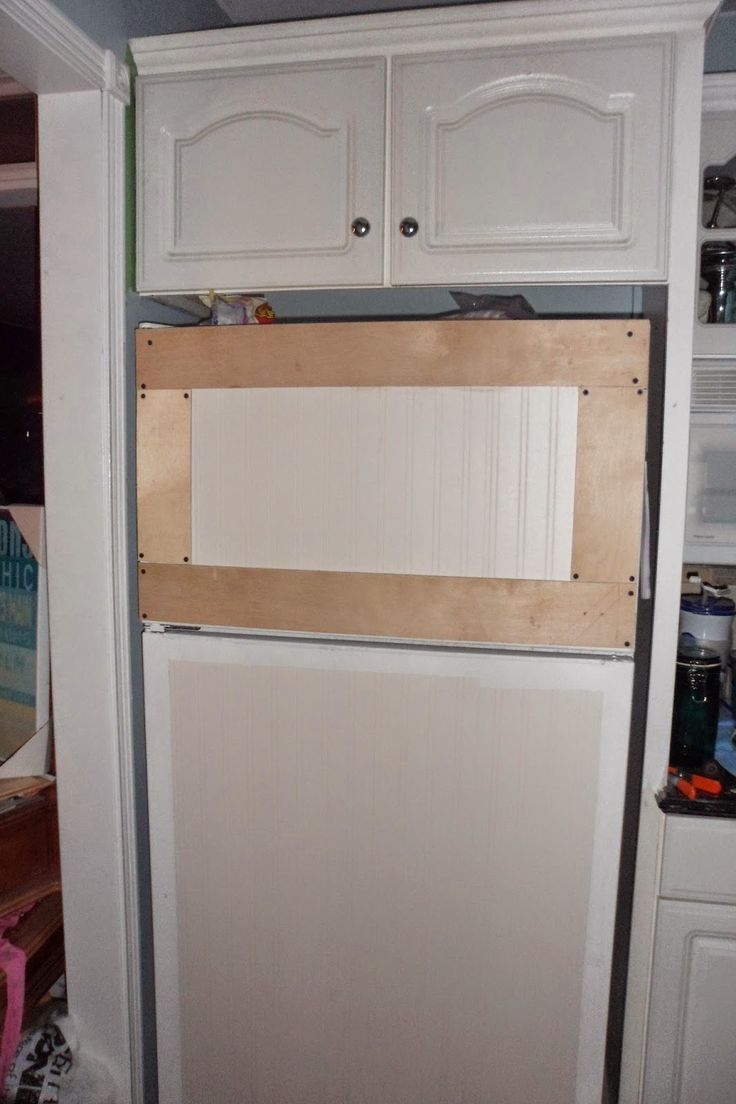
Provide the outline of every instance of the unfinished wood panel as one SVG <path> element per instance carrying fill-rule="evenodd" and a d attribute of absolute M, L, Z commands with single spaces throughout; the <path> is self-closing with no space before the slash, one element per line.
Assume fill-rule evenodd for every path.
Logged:
<path fill-rule="evenodd" d="M 295 388 L 198 391 L 192 395 L 192 563 L 207 565 L 504 578 L 569 580 L 571 569 L 578 392 L 576 388 Z"/>
<path fill-rule="evenodd" d="M 580 398 L 577 443 L 576 488 L 572 569 L 582 582 L 625 581 L 638 578 L 639 570 L 646 434 L 647 396 L 645 389 L 583 389 Z"/>
<path fill-rule="evenodd" d="M 137 400 L 137 415 L 138 555 L 141 560 L 163 562 L 182 562 L 191 558 L 191 397 L 189 392 L 139 390 Z"/>
<path fill-rule="evenodd" d="M 446 577 L 206 567 L 191 565 L 147 564 L 139 573 L 140 612 L 144 620 L 335 635 L 498 643 L 537 646 L 574 646 L 629 649 L 634 643 L 636 600 L 626 585 L 589 583 L 525 582 Z"/>
<path fill-rule="evenodd" d="M 460 677 L 364 671 L 358 657 L 351 671 L 177 661 L 169 667 L 181 1066 L 180 1100 L 288 1104 L 443 1104 L 461 1100 L 478 1104 L 568 1104 L 576 1098 L 576 1073 L 599 767 L 602 693 L 531 685 L 498 686 L 493 675 Z"/>
<path fill-rule="evenodd" d="M 638 320 L 422 321 L 410 322 L 331 323 L 233 327 L 196 327 L 137 331 L 137 381 L 148 389 L 248 387 L 433 386 L 628 386 L 636 379 L 645 387 L 648 375 L 649 321 Z"/>
<path fill-rule="evenodd" d="M 2 698 L 0 702 L 0 765 L 8 759 L 36 732 L 38 728 L 36 707 L 15 702 Z M 1 665 L 7 672 L 8 668 L 7 662 Z"/>

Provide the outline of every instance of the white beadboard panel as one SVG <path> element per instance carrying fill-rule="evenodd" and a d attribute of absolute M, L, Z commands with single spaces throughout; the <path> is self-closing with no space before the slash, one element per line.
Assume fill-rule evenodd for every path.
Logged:
<path fill-rule="evenodd" d="M 192 527 L 194 563 L 223 566 L 565 580 L 570 578 L 578 397 L 576 388 L 426 388 L 290 388 L 194 391 L 192 413 Z"/>
<path fill-rule="evenodd" d="M 145 634 L 150 785 L 157 796 L 152 834 L 162 1104 L 206 1098 L 212 1104 L 499 1104 L 588 1104 L 601 1084 L 623 779 L 626 743 L 610 737 L 628 711 L 631 664 L 547 657 L 496 656 L 423 650 Z"/>

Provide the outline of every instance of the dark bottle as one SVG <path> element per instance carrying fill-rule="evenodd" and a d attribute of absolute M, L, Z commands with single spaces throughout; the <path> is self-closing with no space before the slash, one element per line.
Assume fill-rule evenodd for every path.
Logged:
<path fill-rule="evenodd" d="M 674 705 L 670 753 L 671 765 L 686 767 L 700 767 L 713 758 L 718 726 L 720 682 L 720 656 L 712 649 L 697 647 L 680 647 L 677 656 Z"/>

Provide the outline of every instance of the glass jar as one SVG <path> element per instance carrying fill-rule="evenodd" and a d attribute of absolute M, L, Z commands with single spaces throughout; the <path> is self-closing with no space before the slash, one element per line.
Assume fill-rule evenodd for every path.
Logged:
<path fill-rule="evenodd" d="M 727 323 L 736 321 L 736 243 L 729 241 L 708 242 L 702 247 L 701 260 L 701 274 L 706 282 L 711 298 L 708 320 L 711 323 Z"/>
<path fill-rule="evenodd" d="M 695 647 L 680 647 L 677 656 L 674 705 L 670 753 L 670 764 L 680 767 L 700 767 L 713 758 L 717 733 L 719 709 L 720 679 L 720 655 L 709 648 Z"/>

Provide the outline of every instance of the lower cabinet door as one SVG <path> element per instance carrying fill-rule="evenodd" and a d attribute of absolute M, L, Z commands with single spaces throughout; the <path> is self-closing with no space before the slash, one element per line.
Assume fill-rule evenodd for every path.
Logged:
<path fill-rule="evenodd" d="M 664 900 L 659 904 L 643 1100 L 648 1104 L 724 1104 L 736 1095 L 734 1075 L 734 1041 L 736 1030 L 736 906 Z"/>

